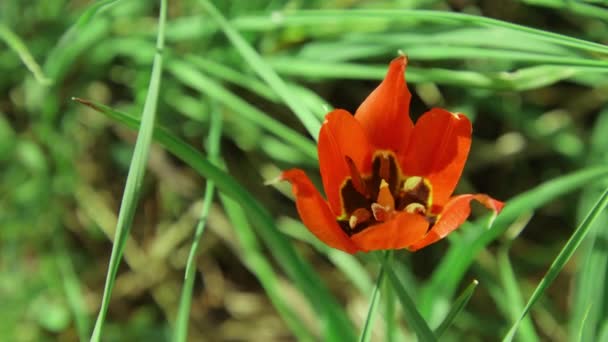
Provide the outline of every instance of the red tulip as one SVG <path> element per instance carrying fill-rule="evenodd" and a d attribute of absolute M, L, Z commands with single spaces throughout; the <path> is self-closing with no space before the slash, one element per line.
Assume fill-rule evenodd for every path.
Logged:
<path fill-rule="evenodd" d="M 293 169 L 282 172 L 281 179 L 291 182 L 296 199 L 296 206 L 303 223 L 318 238 L 329 246 L 348 252 L 396 249 L 406 248 L 415 251 L 442 239 L 464 222 L 470 214 L 470 201 L 475 199 L 498 214 L 505 204 L 484 194 L 451 195 L 459 180 L 470 149 L 472 126 L 466 115 L 452 113 L 436 107 L 422 115 L 415 125 L 409 116 L 410 93 L 405 82 L 406 57 L 402 56 L 392 60 L 385 78 L 360 106 L 354 116 L 341 108 L 328 113 L 319 133 L 318 154 L 326 201 L 301 169 Z"/>

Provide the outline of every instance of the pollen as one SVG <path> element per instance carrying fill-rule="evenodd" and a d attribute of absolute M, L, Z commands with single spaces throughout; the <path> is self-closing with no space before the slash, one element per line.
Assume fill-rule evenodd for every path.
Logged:
<path fill-rule="evenodd" d="M 349 225 L 351 229 L 353 229 L 359 224 L 367 222 L 371 217 L 372 215 L 369 210 L 368 210 L 364 208 L 357 208 L 352 214 L 349 219 Z"/>
<path fill-rule="evenodd" d="M 426 215 L 426 210 L 425 206 L 419 203 L 413 202 L 415 203 L 411 203 L 405 207 L 404 211 L 409 213 L 416 214 Z"/>
<path fill-rule="evenodd" d="M 408 179 L 404 182 L 403 187 L 403 191 L 407 192 L 412 191 L 418 187 L 423 181 L 422 177 L 417 176 L 413 176 L 413 177 L 406 178 Z"/>

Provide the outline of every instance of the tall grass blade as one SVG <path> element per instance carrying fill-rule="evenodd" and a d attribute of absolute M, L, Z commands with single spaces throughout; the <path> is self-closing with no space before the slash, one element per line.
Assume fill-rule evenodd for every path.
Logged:
<path fill-rule="evenodd" d="M 161 0 L 157 45 L 157 50 L 153 64 L 151 78 L 143 111 L 141 128 L 138 135 L 128 174 L 116 228 L 116 232 L 104 288 L 104 292 L 100 309 L 91 339 L 95 342 L 100 341 L 103 327 L 110 301 L 115 280 L 122 257 L 127 237 L 129 233 L 135 213 L 143 181 L 154 130 L 154 125 L 162 72 L 162 53 L 164 46 L 164 30 L 166 18 L 167 0 Z"/>
<path fill-rule="evenodd" d="M 473 280 L 454 302 L 450 310 L 441 324 L 436 328 L 434 332 L 436 337 L 439 339 L 451 325 L 460 312 L 462 311 L 472 296 L 478 284 L 478 280 Z"/>
<path fill-rule="evenodd" d="M 381 260 L 383 269 L 387 276 L 402 305 L 403 314 L 406 321 L 409 325 L 416 333 L 420 341 L 426 342 L 437 341 L 436 337 L 416 307 L 416 305 L 403 286 L 403 285 L 393 270 L 390 264 L 393 259 L 389 257 L 388 260 Z"/>
<path fill-rule="evenodd" d="M 385 276 L 384 267 L 381 267 L 380 271 L 378 275 L 376 284 L 373 291 L 368 312 L 365 323 L 359 338 L 359 342 L 369 342 L 372 334 L 373 326 L 378 309 L 378 307 L 380 296 L 380 290 L 383 284 Z M 390 252 L 386 251 L 388 252 L 384 252 L 384 262 L 386 262 L 390 255 Z"/>
<path fill-rule="evenodd" d="M 263 79 L 294 113 L 302 123 L 310 135 L 316 139 L 320 128 L 320 123 L 316 116 L 295 96 L 289 90 L 286 84 L 277 74 L 262 58 L 227 20 L 223 16 L 209 0 L 198 0 L 201 4 L 211 16 L 216 21 L 237 50 L 250 65 L 257 74 Z"/>
<path fill-rule="evenodd" d="M 274 270 L 274 267 L 265 255 L 249 222 L 244 211 L 237 201 L 225 195 L 220 193 L 219 197 L 228 217 L 237 233 L 237 238 L 242 249 L 243 254 L 242 259 L 245 264 L 257 278 L 271 301 L 291 331 L 298 340 L 307 342 L 318 340 L 313 335 L 311 330 L 294 311 L 293 304 L 289 297 L 290 293 L 285 293 L 279 281 L 279 277 Z"/>
<path fill-rule="evenodd" d="M 509 304 L 505 305 L 512 321 L 517 320 L 519 313 L 523 310 L 524 304 L 524 300 L 518 284 L 517 279 L 508 255 L 508 247 L 504 247 L 498 252 L 497 259 L 499 273 L 504 291 L 505 301 Z M 518 340 L 533 342 L 539 341 L 530 316 L 526 316 L 521 323 L 521 327 L 518 332 Z"/>
<path fill-rule="evenodd" d="M 278 263 L 312 304 L 320 319 L 324 321 L 324 327 L 326 331 L 341 339 L 350 341 L 355 339 L 354 330 L 344 311 L 324 285 L 310 265 L 303 260 L 284 236 L 279 233 L 272 217 L 256 198 L 231 177 L 214 165 L 201 155 L 199 151 L 161 127 L 155 127 L 154 138 L 171 153 L 183 161 L 208 180 L 212 180 L 222 192 L 238 202 L 250 217 L 251 222 L 255 222 L 254 226 L 272 253 Z M 140 123 L 137 118 L 91 101 L 75 98 L 74 100 L 84 104 L 134 129 L 138 128 Z"/>
<path fill-rule="evenodd" d="M 34 76 L 37 82 L 43 85 L 50 85 L 53 81 L 45 75 L 40 66 L 35 60 L 25 44 L 21 39 L 4 24 L 0 23 L 0 40 L 4 40 L 8 47 L 17 53 L 23 63 Z"/>
<path fill-rule="evenodd" d="M 200 217 L 198 222 L 186 265 L 184 281 L 182 289 L 176 322 L 174 341 L 180 342 L 187 340 L 188 334 L 188 324 L 190 313 L 196 270 L 195 260 L 199 248 L 199 244 L 204 232 L 208 214 L 212 204 L 215 191 L 215 183 L 209 180 L 206 185 Z M 216 109 L 211 112 L 209 135 L 207 140 L 208 158 L 210 162 L 217 165 L 219 161 L 220 147 L 220 141 L 222 129 L 222 119 L 219 111 Z"/>
<path fill-rule="evenodd" d="M 555 259 L 545 275 L 534 291 L 523 310 L 520 316 L 514 323 L 505 337 L 503 341 L 508 342 L 512 341 L 521 321 L 527 314 L 531 308 L 546 290 L 561 271 L 570 258 L 574 253 L 595 222 L 602 212 L 608 205 L 608 187 L 590 211 L 587 216 L 576 230 Z"/>
<path fill-rule="evenodd" d="M 486 246 L 503 234 L 506 230 L 517 218 L 538 208 L 559 196 L 579 188 L 589 183 L 608 177 L 608 167 L 590 167 L 550 180 L 507 201 L 507 205 L 496 219 L 491 229 L 483 229 L 485 219 L 476 221 L 472 228 L 469 224 L 470 233 L 466 237 L 466 243 L 452 245 L 433 274 L 423 291 L 420 299 L 421 311 L 426 317 L 431 317 L 438 300 L 446 300 L 452 296 L 465 273 L 473 261 L 475 256 Z"/>
<path fill-rule="evenodd" d="M 479 27 L 502 28 L 525 34 L 532 38 L 585 51 L 608 54 L 608 46 L 551 32 L 511 23 L 486 17 L 469 14 L 443 11 L 422 10 L 368 9 L 354 9 L 349 11 L 331 10 L 304 10 L 277 12 L 272 14 L 272 18 L 267 17 L 254 17 L 246 18 L 237 26 L 244 29 L 269 30 L 291 25 L 322 25 L 330 22 L 334 25 L 339 25 L 346 22 L 361 25 L 367 21 L 391 23 L 398 21 L 405 23 L 421 22 L 448 25 L 458 25 L 462 27 Z"/>

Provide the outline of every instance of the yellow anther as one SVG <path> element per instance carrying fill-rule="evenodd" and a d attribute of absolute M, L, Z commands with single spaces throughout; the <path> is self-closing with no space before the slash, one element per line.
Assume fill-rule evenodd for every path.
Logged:
<path fill-rule="evenodd" d="M 423 181 L 422 177 L 418 176 L 412 176 L 414 177 L 410 177 L 404 182 L 403 187 L 403 191 L 408 192 L 413 190 L 420 185 Z"/>
<path fill-rule="evenodd" d="M 376 221 L 382 222 L 386 221 L 392 217 L 393 211 L 392 209 L 386 207 L 381 205 L 378 203 L 372 203 L 371 208 L 374 217 Z"/>
<path fill-rule="evenodd" d="M 371 218 L 372 213 L 371 215 L 370 211 L 364 208 L 357 208 L 352 214 L 349 219 L 349 225 L 351 229 L 354 229 L 358 224 L 363 223 L 367 221 Z"/>
<path fill-rule="evenodd" d="M 415 203 L 411 203 L 404 208 L 405 212 L 416 214 L 422 214 L 422 215 L 426 214 L 426 209 L 422 204 L 414 202 Z"/>

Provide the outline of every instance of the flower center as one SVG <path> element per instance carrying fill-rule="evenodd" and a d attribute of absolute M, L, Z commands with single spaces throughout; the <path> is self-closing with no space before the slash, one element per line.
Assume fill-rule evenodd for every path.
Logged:
<path fill-rule="evenodd" d="M 430 212 L 432 201 L 432 186 L 428 180 L 419 176 L 403 176 L 393 153 L 381 150 L 374 155 L 371 175 L 362 175 L 350 158 L 346 157 L 351 176 L 344 183 L 340 191 L 344 212 L 337 220 L 342 229 L 350 236 L 376 224 L 390 220 L 401 211 L 423 215 L 432 222 L 434 219 Z"/>

